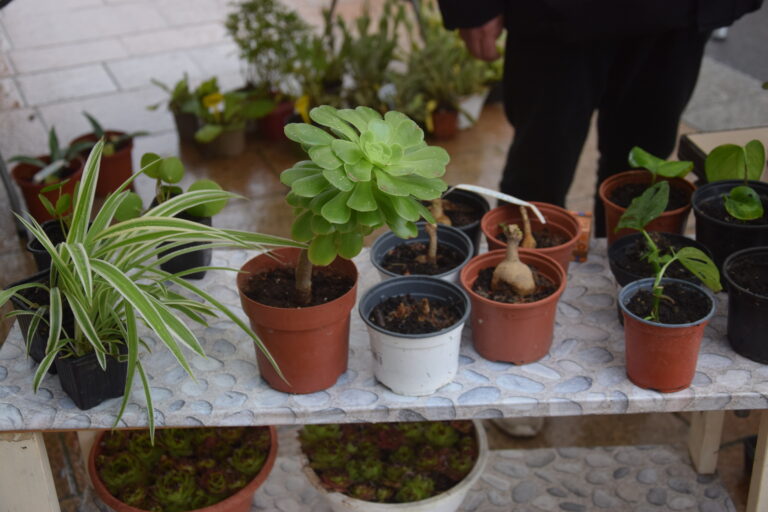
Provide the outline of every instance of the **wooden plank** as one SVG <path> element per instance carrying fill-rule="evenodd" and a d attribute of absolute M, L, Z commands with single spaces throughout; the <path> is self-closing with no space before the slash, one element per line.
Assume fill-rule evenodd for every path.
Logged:
<path fill-rule="evenodd" d="M 688 439 L 688 447 L 694 468 L 699 474 L 711 474 L 716 471 L 718 454 L 722 436 L 722 430 L 725 411 L 715 411 L 693 412 L 691 416 L 691 421 Z"/>
<path fill-rule="evenodd" d="M 90 430 L 78 430 L 77 433 L 78 440 L 80 447 L 83 466 L 87 469 L 88 467 L 88 460 L 90 451 L 93 444 L 98 431 Z"/>
<path fill-rule="evenodd" d="M 757 443 L 752 471 L 746 512 L 765 512 L 768 508 L 768 458 L 766 454 L 768 451 L 768 411 L 761 411 Z"/>
<path fill-rule="evenodd" d="M 0 512 L 60 512 L 60 508 L 45 446 L 42 434 L 38 433 L 0 434 Z"/>

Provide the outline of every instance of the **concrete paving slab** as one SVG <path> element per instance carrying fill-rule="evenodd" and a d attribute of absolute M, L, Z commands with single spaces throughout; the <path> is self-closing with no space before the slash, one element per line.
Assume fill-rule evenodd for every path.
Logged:
<path fill-rule="evenodd" d="M 188 50 L 186 52 L 199 67 L 202 71 L 203 76 L 210 76 L 227 74 L 239 72 L 241 65 L 238 56 L 238 50 L 235 44 L 228 42 L 212 46 Z"/>
<path fill-rule="evenodd" d="M 18 154 L 34 156 L 47 153 L 47 131 L 34 109 L 23 108 L 3 112 L 0 116 L 0 131 L 3 135 L 0 139 L 0 153 L 6 159 Z"/>
<path fill-rule="evenodd" d="M 20 93 L 16 85 L 13 80 L 9 78 L 0 79 L 0 111 L 20 108 L 24 106 L 24 103 Z"/>
<path fill-rule="evenodd" d="M 175 26 L 193 24 L 216 21 L 223 23 L 227 15 L 232 9 L 230 2 L 223 0 L 166 0 L 157 4 L 158 10 L 171 26 Z"/>
<path fill-rule="evenodd" d="M 117 87 L 112 79 L 101 64 L 88 65 L 68 68 L 61 70 L 24 75 L 20 75 L 17 79 L 24 97 L 29 105 L 35 106 L 48 104 L 60 101 L 86 97 L 97 94 L 116 91 Z"/>
<path fill-rule="evenodd" d="M 137 34 L 122 37 L 122 42 L 129 54 L 135 56 L 155 53 L 178 49 L 202 47 L 229 40 L 225 29 L 221 23 L 215 22 L 213 23 L 205 23 Z"/>
<path fill-rule="evenodd" d="M 111 38 L 102 38 L 97 41 L 91 41 L 68 44 L 11 50 L 8 54 L 18 73 L 31 73 L 41 71 L 45 71 L 84 64 L 94 63 L 127 57 L 129 55 L 125 48 L 118 39 Z"/>
<path fill-rule="evenodd" d="M 147 86 L 153 78 L 165 83 L 174 83 L 180 79 L 185 72 L 192 76 L 198 76 L 202 74 L 201 68 L 189 57 L 182 53 L 175 52 L 135 57 L 107 63 L 107 67 L 115 78 L 121 89 L 126 90 Z"/>

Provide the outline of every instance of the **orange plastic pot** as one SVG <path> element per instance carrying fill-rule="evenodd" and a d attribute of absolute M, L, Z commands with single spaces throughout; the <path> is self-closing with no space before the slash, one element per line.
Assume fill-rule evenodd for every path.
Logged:
<path fill-rule="evenodd" d="M 458 129 L 458 111 L 454 110 L 439 110 L 432 113 L 433 129 L 432 135 L 436 138 L 441 139 L 450 139 L 456 136 Z"/>
<path fill-rule="evenodd" d="M 96 197 L 104 197 L 113 192 L 128 179 L 131 177 L 133 166 L 132 159 L 133 139 L 129 139 L 123 144 L 121 148 L 110 155 L 102 154 L 99 176 L 96 187 Z M 99 140 L 94 133 L 82 135 L 72 140 L 70 145 L 84 141 L 91 141 L 95 143 Z M 105 134 L 108 138 L 125 136 L 125 132 L 115 131 L 106 131 Z M 83 157 L 86 159 L 91 150 L 84 152 Z"/>
<path fill-rule="evenodd" d="M 470 260 L 460 273 L 460 282 L 470 296 L 472 306 L 471 321 L 474 347 L 481 356 L 492 361 L 508 362 L 519 365 L 535 362 L 547 354 L 552 344 L 557 304 L 566 286 L 566 273 L 562 266 L 551 257 L 531 250 L 520 249 L 520 258 L 523 262 L 534 267 L 554 282 L 557 286 L 555 293 L 539 301 L 523 304 L 513 304 L 497 302 L 481 296 L 471 289 L 480 271 L 486 268 L 494 267 L 505 258 L 505 250 L 496 250 L 477 256 Z"/>
<path fill-rule="evenodd" d="M 348 292 L 336 299 L 321 305 L 302 308 L 281 308 L 264 305 L 249 298 L 243 292 L 249 274 L 256 274 L 282 267 L 295 268 L 301 250 L 294 248 L 282 248 L 255 257 L 245 263 L 237 277 L 237 284 L 242 306 L 254 331 L 259 335 L 285 377 L 281 378 L 261 351 L 257 350 L 257 360 L 261 375 L 271 387 L 279 391 L 302 394 L 320 391 L 332 386 L 347 369 L 350 320 L 350 313 L 355 303 L 358 273 L 353 261 L 338 258 L 327 268 L 354 279 L 355 284 Z"/>
<path fill-rule="evenodd" d="M 14 181 L 21 190 L 29 213 L 36 220 L 40 223 L 53 219 L 40 201 L 39 196 L 43 189 L 49 185 L 43 183 L 37 184 L 32 181 L 33 176 L 41 169 L 28 164 L 22 163 L 13 167 L 11 171 Z M 81 180 L 84 164 L 83 160 L 78 157 L 69 163 L 69 168 L 74 171 L 67 178 L 67 182 L 59 189 L 46 192 L 42 194 L 54 205 L 61 194 L 74 194 L 75 184 Z M 48 155 L 36 157 L 47 163 L 51 162 Z"/>
<path fill-rule="evenodd" d="M 253 496 L 269 475 L 276 459 L 278 446 L 277 441 L 277 433 L 275 427 L 269 426 L 271 441 L 269 453 L 260 471 L 246 486 L 227 498 L 217 503 L 189 512 L 249 512 L 252 506 Z M 103 502 L 112 509 L 118 512 L 147 512 L 146 510 L 137 508 L 126 504 L 119 500 L 110 493 L 101 479 L 96 469 L 96 460 L 101 452 L 100 443 L 106 431 L 102 431 L 96 437 L 89 454 L 88 463 L 88 471 L 96 493 Z"/>
<path fill-rule="evenodd" d="M 651 289 L 654 278 L 646 278 L 631 283 L 623 288 L 619 295 L 619 303 L 624 320 L 626 369 L 628 378 L 639 387 L 666 393 L 676 392 L 689 387 L 694 378 L 701 341 L 705 327 L 715 312 L 716 304 L 713 296 L 709 291 L 697 285 L 676 279 L 664 279 L 662 283 L 676 283 L 696 288 L 709 297 L 712 308 L 706 316 L 695 322 L 684 324 L 661 324 L 638 317 L 626 308 L 626 304 L 639 289 Z"/>
<path fill-rule="evenodd" d="M 537 252 L 548 256 L 554 259 L 567 271 L 569 264 L 573 259 L 573 252 L 580 236 L 581 228 L 575 216 L 563 208 L 547 203 L 531 202 L 539 209 L 546 220 L 546 224 L 542 224 L 533 212 L 528 211 L 533 233 L 540 229 L 547 228 L 553 232 L 567 237 L 568 241 L 558 246 L 533 249 Z M 481 221 L 481 228 L 486 238 L 490 250 L 506 248 L 507 244 L 499 238 L 502 232 L 501 224 L 517 224 L 522 228 L 522 218 L 519 206 L 508 204 L 493 209 L 485 213 Z"/>
<path fill-rule="evenodd" d="M 294 112 L 294 104 L 290 101 L 284 101 L 279 103 L 271 112 L 262 118 L 258 122 L 261 133 L 266 140 L 271 141 L 276 141 L 287 140 L 283 130 L 285 126 Z"/>
<path fill-rule="evenodd" d="M 619 173 L 604 180 L 600 185 L 598 191 L 599 196 L 604 206 L 605 211 L 606 233 L 608 245 L 612 244 L 617 239 L 637 231 L 629 229 L 622 229 L 617 232 L 614 231 L 626 209 L 613 202 L 609 198 L 616 189 L 626 184 L 651 184 L 651 174 L 644 170 L 634 170 Z M 668 179 L 670 187 L 683 191 L 687 199 L 687 205 L 674 210 L 666 211 L 647 225 L 645 230 L 684 234 L 688 216 L 691 209 L 691 200 L 695 187 L 691 182 L 680 178 Z"/>

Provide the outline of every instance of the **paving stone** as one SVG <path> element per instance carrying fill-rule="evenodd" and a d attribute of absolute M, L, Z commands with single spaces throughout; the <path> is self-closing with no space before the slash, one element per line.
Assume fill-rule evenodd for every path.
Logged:
<path fill-rule="evenodd" d="M 547 491 L 550 495 L 561 498 L 565 497 L 569 494 L 566 491 L 558 487 L 551 487 L 547 489 Z"/>
<path fill-rule="evenodd" d="M 611 481 L 611 474 L 606 470 L 592 470 L 587 474 L 586 479 L 589 483 L 596 485 L 606 484 Z"/>
<path fill-rule="evenodd" d="M 614 496 L 610 494 L 603 489 L 595 489 L 592 496 L 592 500 L 594 505 L 600 508 L 615 508 L 621 505 L 620 501 Z"/>
<path fill-rule="evenodd" d="M 686 494 L 692 494 L 694 484 L 691 481 L 678 478 L 672 478 L 668 480 L 668 484 L 670 488 L 678 492 Z"/>
<path fill-rule="evenodd" d="M 622 467 L 617 469 L 613 472 L 613 477 L 618 480 L 623 478 L 627 476 L 630 472 L 629 468 L 625 466 Z"/>
<path fill-rule="evenodd" d="M 546 451 L 536 451 L 525 457 L 525 462 L 528 467 L 535 468 L 541 468 L 549 464 L 555 460 L 556 456 L 554 452 Z"/>
<path fill-rule="evenodd" d="M 127 53 L 134 56 L 198 47 L 202 47 L 223 42 L 228 40 L 228 35 L 222 23 L 204 23 L 187 26 L 183 26 L 141 33 L 122 36 L 120 40 Z"/>
<path fill-rule="evenodd" d="M 667 493 L 665 489 L 660 488 L 656 487 L 648 491 L 646 498 L 648 503 L 659 506 L 665 505 L 667 501 Z"/>
<path fill-rule="evenodd" d="M 652 484 L 656 482 L 658 478 L 657 470 L 653 468 L 645 468 L 640 471 L 637 476 L 637 480 L 642 483 L 647 484 Z"/>
<path fill-rule="evenodd" d="M 571 502 L 566 502 L 559 505 L 560 509 L 569 512 L 585 512 L 587 509 L 585 505 Z"/>
<path fill-rule="evenodd" d="M 117 87 L 102 65 L 86 65 L 59 70 L 17 76 L 17 79 L 22 93 L 28 104 L 33 105 L 42 105 L 59 101 L 77 98 L 81 98 L 97 94 L 116 91 Z"/>
<path fill-rule="evenodd" d="M 203 76 L 204 74 L 193 60 L 183 53 L 163 53 L 163 54 L 140 56 L 110 62 L 106 65 L 115 78 L 121 89 L 126 90 L 149 86 L 152 78 L 167 84 L 173 84 L 177 81 L 186 73 L 194 77 Z"/>
<path fill-rule="evenodd" d="M 526 503 L 532 500 L 537 494 L 537 486 L 531 482 L 523 481 L 514 488 L 512 492 L 512 496 L 513 500 L 517 503 Z"/>
<path fill-rule="evenodd" d="M 85 64 L 95 63 L 128 57 L 128 53 L 117 38 L 104 38 L 99 40 L 98 44 L 94 44 L 93 41 L 31 48 L 13 49 L 8 54 L 14 66 L 18 73 L 30 73 L 70 67 Z"/>
<path fill-rule="evenodd" d="M 694 498 L 690 496 L 677 496 L 672 498 L 669 502 L 669 507 L 673 510 L 685 510 L 690 509 L 696 506 L 696 502 Z"/>

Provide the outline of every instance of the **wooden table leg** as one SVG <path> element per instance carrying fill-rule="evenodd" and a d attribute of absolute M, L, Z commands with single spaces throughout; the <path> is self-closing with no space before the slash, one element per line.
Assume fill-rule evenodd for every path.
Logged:
<path fill-rule="evenodd" d="M 87 472 L 88 464 L 89 454 L 94 441 L 98 431 L 90 430 L 78 430 L 77 433 L 81 454 L 83 466 Z"/>
<path fill-rule="evenodd" d="M 60 512 L 59 504 L 42 433 L 38 432 L 29 432 L 25 433 L 0 433 L 0 512 L 20 512 L 24 511 L 47 512 Z"/>
<path fill-rule="evenodd" d="M 694 468 L 699 474 L 711 474 L 716 471 L 718 454 L 721 442 L 724 415 L 725 411 L 692 412 L 688 443 L 689 451 Z"/>
<path fill-rule="evenodd" d="M 757 443 L 751 477 L 747 506 L 747 512 L 759 512 L 768 510 L 768 458 L 766 454 L 768 450 L 768 411 L 760 411 L 760 419 Z"/>

